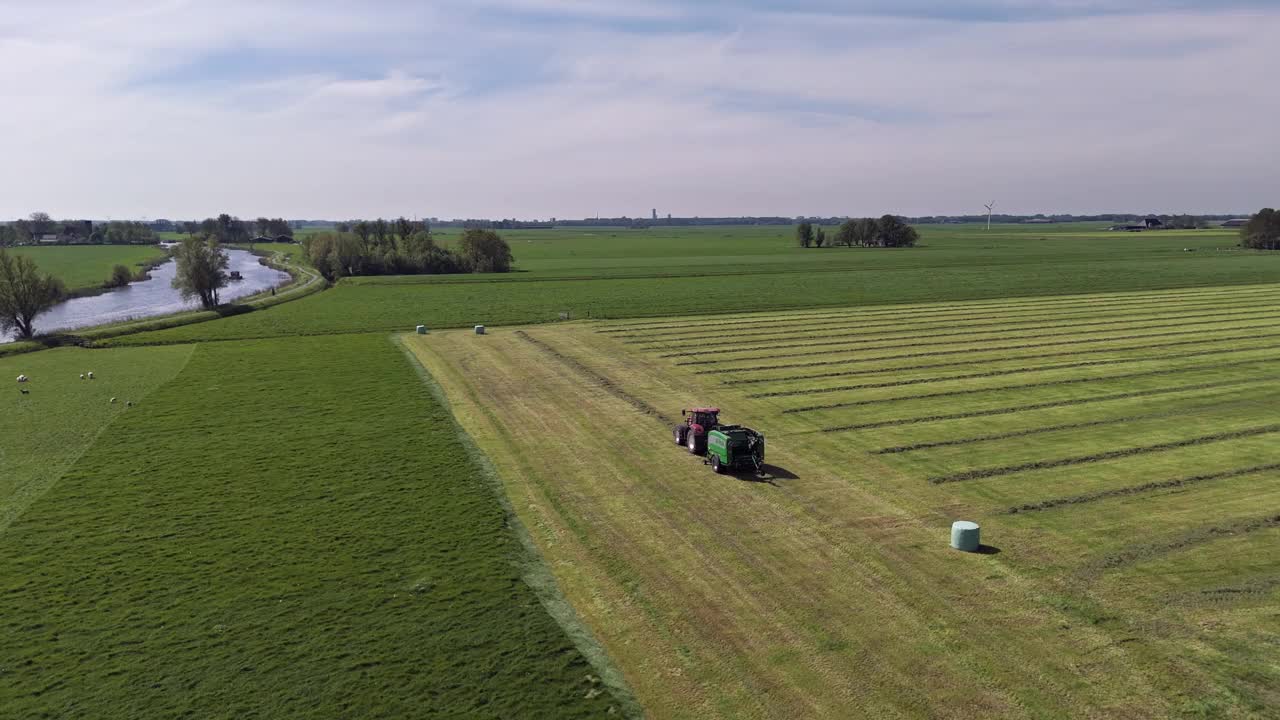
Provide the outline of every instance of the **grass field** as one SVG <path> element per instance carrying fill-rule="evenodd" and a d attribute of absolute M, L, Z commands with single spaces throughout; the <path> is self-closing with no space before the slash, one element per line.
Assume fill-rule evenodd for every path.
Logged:
<path fill-rule="evenodd" d="M 1280 404 L 1280 255 L 1240 251 L 1230 231 L 1116 234 L 1077 226 L 924 227 L 921 247 L 900 251 L 793 248 L 790 228 L 510 231 L 520 271 L 506 275 L 387 277 L 298 285 L 300 299 L 195 325 L 149 330 L 184 317 L 85 334 L 113 349 L 68 348 L 0 356 L 0 371 L 34 378 L 0 422 L 0 707 L 13 716 L 439 717 L 598 717 L 613 713 L 669 718 L 930 717 L 1252 718 L 1280 716 Z M 680 408 L 713 403 L 770 438 L 765 478 L 718 476 L 669 440 Z M 969 556 L 946 546 L 954 519 L 981 522 L 985 551 Z M 489 336 L 440 328 L 490 324 Z M 388 337 L 425 322 L 432 334 Z"/>
<path fill-rule="evenodd" d="M 683 230 L 666 236 L 649 232 L 525 231 L 508 233 L 521 272 L 502 275 L 421 276 L 345 279 L 329 291 L 296 303 L 215 323 L 139 335 L 122 343 L 161 343 L 407 329 L 421 323 L 438 328 L 476 324 L 518 324 L 554 321 L 566 312 L 573 318 L 615 318 L 690 314 L 712 308 L 720 312 L 899 303 L 1275 282 L 1280 279 L 1280 257 L 1238 250 L 1233 233 L 1222 231 L 1175 231 L 1139 235 L 1070 226 L 1005 227 L 989 234 L 972 226 L 923 227 L 922 247 L 901 250 L 832 248 L 804 250 L 794 247 L 785 228 L 722 228 Z"/>
<path fill-rule="evenodd" d="M 525 580 L 536 568 L 516 537 L 489 481 L 402 351 L 380 335 L 132 350 L 58 350 L 0 359 L 0 367 L 32 376 L 30 395 L 14 396 L 19 412 L 4 412 L 0 554 L 0 703 L 7 717 L 603 717 L 619 704 Z M 80 381 L 77 373 L 93 368 L 98 380 Z"/>
<path fill-rule="evenodd" d="M 41 272 L 51 274 L 63 280 L 70 291 L 99 288 L 110 276 L 113 267 L 118 264 L 124 265 L 135 271 L 145 264 L 162 259 L 167 255 L 164 250 L 156 246 L 135 246 L 104 245 L 90 246 L 16 247 L 9 251 L 32 258 Z"/>
<path fill-rule="evenodd" d="M 410 341 L 447 389 L 460 420 L 494 459 L 522 516 L 574 601 L 618 660 L 645 706 L 661 717 L 763 717 L 927 715 L 931 716 L 1274 717 L 1280 684 L 1280 450 L 1280 380 L 1273 363 L 1280 346 L 1280 287 L 1268 286 L 940 304 L 574 324 L 503 331 L 483 338 L 448 331 Z M 718 476 L 670 444 L 668 428 L 680 408 L 705 403 L 725 406 L 727 420 L 749 424 L 767 433 L 772 477 L 767 483 Z M 988 553 L 965 556 L 946 547 L 949 523 L 958 518 L 981 522 Z"/>

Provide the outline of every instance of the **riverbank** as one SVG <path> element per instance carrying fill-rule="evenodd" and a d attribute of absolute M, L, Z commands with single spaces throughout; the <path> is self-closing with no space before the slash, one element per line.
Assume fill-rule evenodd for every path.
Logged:
<path fill-rule="evenodd" d="M 113 339 L 141 332 L 166 329 L 209 321 L 225 317 L 264 309 L 302 298 L 323 290 L 329 285 L 314 269 L 295 261 L 285 253 L 275 251 L 269 256 L 253 251 L 264 265 L 289 275 L 292 281 L 276 289 L 273 295 L 269 289 L 213 310 L 196 310 L 102 325 L 71 333 L 61 333 L 41 340 L 46 346 L 72 344 L 94 347 L 111 347 Z"/>
<path fill-rule="evenodd" d="M 230 297 L 227 304 L 213 311 L 186 307 L 169 285 L 175 270 L 171 265 L 161 267 L 147 284 L 116 290 L 120 294 L 113 304 L 101 309 L 83 305 L 84 298 L 67 301 L 41 317 L 36 325 L 56 328 L 42 333 L 23 347 L 16 347 L 19 343 L 0 343 L 0 355 L 66 345 L 88 345 L 94 342 L 136 332 L 173 327 L 260 309 L 299 298 L 324 288 L 324 282 L 317 273 L 281 254 L 266 257 L 237 248 L 229 248 L 232 253 L 232 265 L 246 277 L 245 284 L 238 282 L 229 286 L 231 293 L 249 287 L 257 291 Z M 110 318 L 115 315 L 111 322 L 85 323 L 79 327 L 67 324 L 85 318 L 92 320 L 94 315 Z M 155 308 L 174 308 L 173 312 L 142 313 Z M 122 315 L 131 309 L 140 311 L 130 315 Z M 69 305 L 79 302 L 80 308 Z"/>

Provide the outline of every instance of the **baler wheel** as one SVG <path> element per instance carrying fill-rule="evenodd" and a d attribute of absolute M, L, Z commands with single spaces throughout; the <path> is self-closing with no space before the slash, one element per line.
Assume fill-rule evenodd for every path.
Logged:
<path fill-rule="evenodd" d="M 724 468 L 720 461 L 719 457 L 713 454 L 711 463 L 713 471 L 718 474 L 723 474 Z"/>

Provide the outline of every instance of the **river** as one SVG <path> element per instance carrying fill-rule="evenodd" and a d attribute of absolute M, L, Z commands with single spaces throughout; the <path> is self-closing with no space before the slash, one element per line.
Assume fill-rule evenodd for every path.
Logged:
<path fill-rule="evenodd" d="M 83 328 L 132 319 L 164 315 L 198 308 L 198 300 L 185 302 L 170 284 L 176 273 L 176 262 L 170 260 L 150 271 L 150 279 L 92 296 L 67 300 L 37 317 L 35 324 L 37 334 Z M 257 257 L 244 250 L 226 249 L 230 260 L 228 271 L 239 271 L 244 280 L 231 281 L 220 292 L 220 301 L 226 302 L 258 293 L 271 287 L 283 285 L 291 279 L 288 274 L 260 264 Z M 12 335 L 0 334 L 0 343 L 13 341 Z"/>

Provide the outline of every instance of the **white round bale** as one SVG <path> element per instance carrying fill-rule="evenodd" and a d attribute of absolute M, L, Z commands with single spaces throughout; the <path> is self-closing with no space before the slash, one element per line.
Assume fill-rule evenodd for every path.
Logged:
<path fill-rule="evenodd" d="M 957 521 L 952 524 L 951 547 L 966 552 L 977 552 L 980 547 L 980 526 L 976 523 L 969 521 Z"/>

